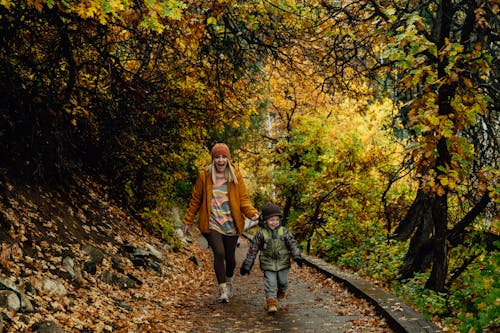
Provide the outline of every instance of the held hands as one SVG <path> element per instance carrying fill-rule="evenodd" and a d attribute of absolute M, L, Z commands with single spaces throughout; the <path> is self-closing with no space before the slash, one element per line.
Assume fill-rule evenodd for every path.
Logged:
<path fill-rule="evenodd" d="M 242 266 L 240 269 L 240 275 L 245 276 L 243 275 L 247 275 L 251 272 Z"/>
<path fill-rule="evenodd" d="M 295 257 L 294 260 L 300 268 L 301 267 L 302 267 L 304 263 L 304 259 L 301 257 Z"/>

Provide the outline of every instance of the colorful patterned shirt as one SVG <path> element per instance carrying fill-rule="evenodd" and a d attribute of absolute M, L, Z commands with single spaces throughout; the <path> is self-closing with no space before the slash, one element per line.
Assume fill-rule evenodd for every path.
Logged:
<path fill-rule="evenodd" d="M 213 186 L 213 192 L 211 204 L 209 225 L 209 229 L 213 230 L 225 235 L 234 235 L 237 233 L 234 221 L 233 220 L 229 203 L 228 192 L 228 182 L 224 179 L 217 179 L 216 183 Z"/>

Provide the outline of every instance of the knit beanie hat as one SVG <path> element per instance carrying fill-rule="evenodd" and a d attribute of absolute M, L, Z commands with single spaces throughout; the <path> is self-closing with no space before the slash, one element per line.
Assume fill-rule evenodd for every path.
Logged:
<path fill-rule="evenodd" d="M 264 221 L 269 218 L 275 216 L 279 216 L 280 218 L 282 217 L 282 213 L 280 207 L 273 203 L 266 203 L 262 208 L 262 212 L 261 214 L 262 218 Z"/>
<path fill-rule="evenodd" d="M 230 152 L 229 148 L 226 144 L 222 143 L 216 143 L 213 147 L 211 152 L 212 154 L 212 158 L 214 158 L 217 156 L 221 155 L 229 159 L 230 157 Z"/>

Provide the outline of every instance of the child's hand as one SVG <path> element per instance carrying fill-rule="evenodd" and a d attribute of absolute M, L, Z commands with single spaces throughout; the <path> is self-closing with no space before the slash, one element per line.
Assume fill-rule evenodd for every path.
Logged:
<path fill-rule="evenodd" d="M 302 257 L 295 257 L 294 260 L 300 268 L 301 266 L 302 268 L 304 261 Z"/>
<path fill-rule="evenodd" d="M 251 272 L 250 271 L 243 267 L 241 267 L 240 270 L 240 275 L 245 276 L 243 275 L 247 275 Z"/>

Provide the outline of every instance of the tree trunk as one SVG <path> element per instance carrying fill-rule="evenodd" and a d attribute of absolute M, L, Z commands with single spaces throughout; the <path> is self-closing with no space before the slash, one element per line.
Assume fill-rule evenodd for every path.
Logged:
<path fill-rule="evenodd" d="M 440 287 L 442 281 L 446 278 L 448 266 L 447 258 L 447 247 L 454 247 L 462 243 L 466 235 L 465 228 L 470 225 L 473 221 L 486 207 L 490 199 L 487 191 L 471 210 L 451 230 L 447 230 L 445 216 L 447 219 L 447 204 L 445 198 L 432 198 L 423 191 L 419 191 L 412 206 L 401 224 L 405 223 L 410 226 L 398 226 L 398 230 L 403 230 L 403 232 L 396 234 L 394 238 L 402 241 L 407 240 L 401 235 L 413 232 L 413 228 L 417 229 L 411 239 L 409 249 L 399 270 L 400 278 L 405 279 L 413 277 L 415 273 L 424 271 L 430 266 L 431 262 L 439 263 L 432 267 L 435 271 L 433 276 L 428 280 L 433 281 L 437 281 L 435 285 L 428 282 L 427 286 L 433 290 Z M 494 241 L 500 239 L 498 236 L 494 237 L 489 233 L 484 233 L 482 236 L 487 247 L 487 251 L 493 251 L 495 248 L 493 244 Z M 445 232 L 444 242 L 442 232 Z M 438 228 L 442 229 L 439 233 Z M 439 219 L 440 223 L 436 223 Z M 481 242 L 479 240 L 474 243 Z"/>
<path fill-rule="evenodd" d="M 415 273 L 422 272 L 429 267 L 432 257 L 432 243 L 431 239 L 433 230 L 433 219 L 431 207 L 431 198 L 423 190 L 419 190 L 413 203 L 405 217 L 396 230 L 395 239 L 402 240 L 406 240 L 413 234 L 411 238 L 409 249 L 399 270 L 400 278 L 405 279 L 413 277 Z M 416 227 L 415 233 L 413 233 Z"/>
<path fill-rule="evenodd" d="M 429 197 L 422 189 L 419 189 L 413 203 L 407 213 L 403 220 L 397 227 L 393 234 L 392 238 L 401 241 L 405 241 L 411 237 L 415 229 L 420 229 L 421 231 L 421 236 L 424 237 L 424 240 L 429 238 L 430 232 L 426 234 L 422 232 L 422 230 L 427 230 L 426 225 L 432 225 L 432 217 L 430 212 Z"/>
<path fill-rule="evenodd" d="M 435 231 L 433 242 L 433 262 L 431 274 L 426 284 L 426 288 L 436 291 L 441 292 L 445 291 L 445 285 L 448 266 L 446 241 L 447 231 L 447 220 L 448 216 L 447 203 L 447 195 L 443 195 L 441 196 L 437 196 L 432 199 L 432 216 L 434 223 L 434 233 Z"/>
<path fill-rule="evenodd" d="M 283 213 L 282 225 L 285 226 L 286 226 L 289 214 L 291 209 L 293 199 L 291 194 L 286 197 Z"/>
<path fill-rule="evenodd" d="M 448 235 L 448 239 L 451 245 L 455 246 L 461 243 L 465 235 L 465 230 L 474 220 L 487 206 L 491 199 L 489 195 L 489 191 L 485 191 L 485 192 L 481 198 L 471 210 L 464 216 L 459 223 L 454 226 Z"/>
<path fill-rule="evenodd" d="M 448 266 L 446 243 L 448 220 L 448 208 L 447 204 L 448 194 L 448 189 L 444 187 L 444 193 L 437 193 L 433 195 L 431 204 L 432 208 L 432 216 L 434 224 L 434 240 L 432 272 L 426 284 L 426 287 L 436 291 L 444 291 Z M 452 7 L 451 0 L 441 0 L 438 11 L 438 21 L 436 30 L 437 44 L 439 51 L 445 47 L 451 31 Z M 438 114 L 441 116 L 447 116 L 453 113 L 453 109 L 450 102 L 456 89 L 456 83 L 444 83 L 439 87 L 437 100 L 438 108 Z M 438 155 L 434 167 L 435 174 L 437 175 L 436 179 L 439 179 L 439 175 L 446 175 L 442 168 L 446 168 L 449 164 L 451 160 L 450 152 L 447 145 L 447 141 L 442 132 L 437 134 L 441 135 L 437 143 L 436 147 Z M 448 75 L 446 69 L 449 63 L 447 57 L 443 57 L 438 61 L 437 68 L 437 73 L 438 79 L 447 82 Z"/>

